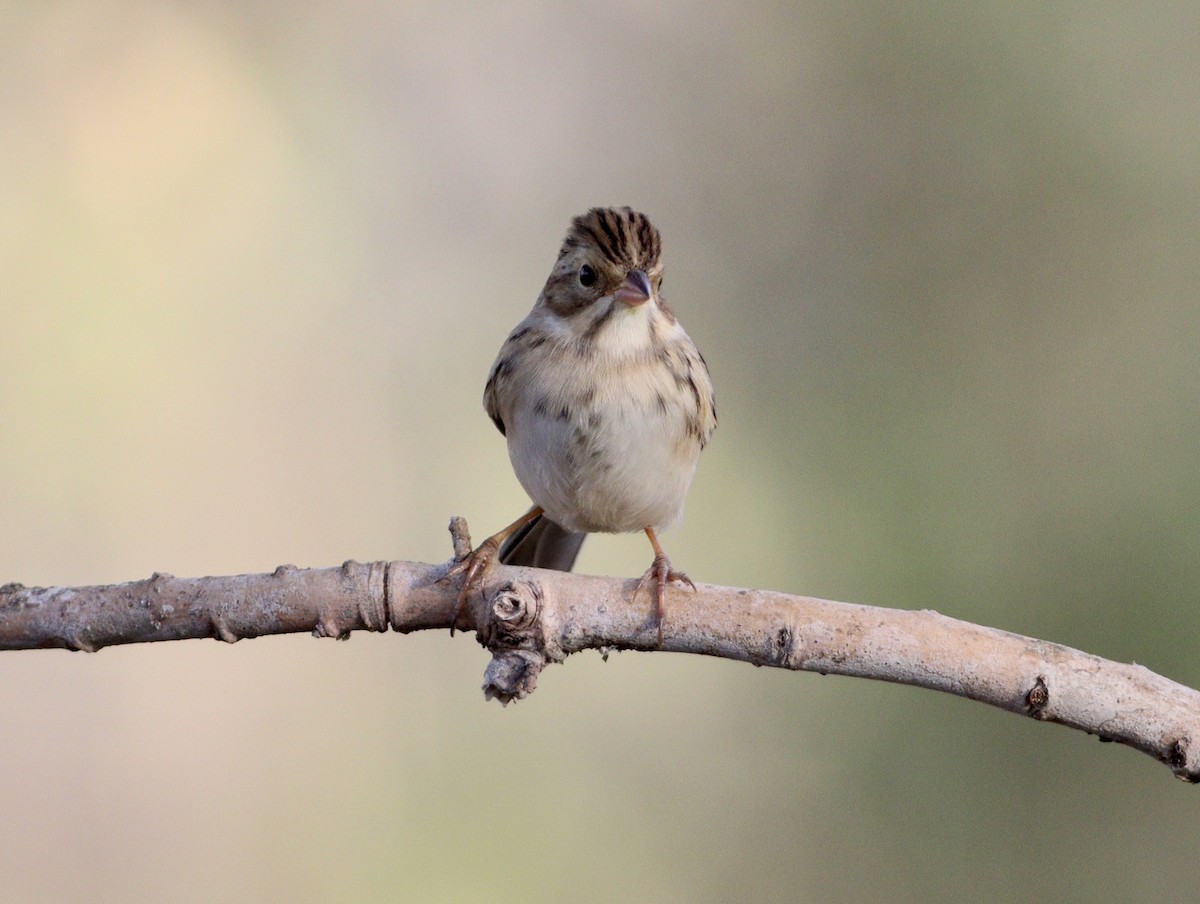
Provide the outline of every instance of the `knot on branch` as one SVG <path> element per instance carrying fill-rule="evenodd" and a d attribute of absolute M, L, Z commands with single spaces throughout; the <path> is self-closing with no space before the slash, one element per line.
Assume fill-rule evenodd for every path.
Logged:
<path fill-rule="evenodd" d="M 496 699 L 503 705 L 524 698 L 536 688 L 537 678 L 545 664 L 545 657 L 537 652 L 517 649 L 500 652 L 495 652 L 486 670 L 483 688 L 485 699 Z"/>
<path fill-rule="evenodd" d="M 1200 767 L 1195 762 L 1191 762 L 1191 745 L 1189 737 L 1181 737 L 1170 744 L 1166 761 L 1177 778 L 1192 784 L 1200 784 Z"/>
<path fill-rule="evenodd" d="M 532 626 L 537 620 L 541 599 L 539 588 L 534 584 L 527 584 L 521 587 L 514 583 L 508 583 L 500 588 L 492 599 L 492 615 L 497 629 L 512 636 L 516 632 L 521 632 Z"/>
<path fill-rule="evenodd" d="M 1046 710 L 1050 700 L 1050 696 L 1046 676 L 1038 674 L 1035 685 L 1025 695 L 1025 708 L 1027 713 L 1034 718 L 1044 719 Z"/>
<path fill-rule="evenodd" d="M 536 688 L 537 677 L 544 666 L 553 657 L 547 653 L 544 629 L 541 618 L 543 594 L 540 584 L 524 581 L 510 581 L 496 587 L 488 596 L 487 617 L 479 632 L 480 642 L 494 654 L 485 673 L 483 688 L 486 699 L 497 699 L 503 704 L 524 698 Z"/>

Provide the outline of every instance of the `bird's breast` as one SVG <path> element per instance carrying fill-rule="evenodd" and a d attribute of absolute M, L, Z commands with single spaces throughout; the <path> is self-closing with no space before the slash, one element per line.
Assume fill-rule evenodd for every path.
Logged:
<path fill-rule="evenodd" d="M 701 447 L 688 421 L 695 418 L 692 394 L 682 391 L 670 368 L 653 358 L 623 363 L 605 362 L 602 375 L 579 361 L 573 366 L 546 367 L 536 374 L 510 409 L 507 434 L 510 456 L 516 475 L 534 502 L 544 508 L 548 517 L 571 530 L 591 532 L 622 532 L 665 527 L 679 518 Z"/>

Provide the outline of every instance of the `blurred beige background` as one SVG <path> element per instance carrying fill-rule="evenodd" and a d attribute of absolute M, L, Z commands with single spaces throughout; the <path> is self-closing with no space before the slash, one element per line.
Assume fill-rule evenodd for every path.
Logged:
<path fill-rule="evenodd" d="M 651 214 L 666 237 L 667 295 L 710 360 L 722 418 L 669 551 L 696 579 L 943 613 L 1069 644 L 1200 686 L 1200 115 L 1200 10 L 1186 4 L 594 3 L 76 3 L 0 4 L 0 583 L 70 584 L 339 564 L 344 558 L 445 560 L 449 515 L 465 514 L 479 537 L 509 521 L 526 503 L 479 397 L 501 338 L 534 302 L 569 218 L 592 204 L 629 203 Z M 581 656 L 545 673 L 534 697 L 504 711 L 478 692 L 486 657 L 469 636 L 356 636 L 344 645 L 301 637 L 0 655 L 0 865 L 6 901 L 863 901 L 1187 900 L 1196 892 L 1200 794 L 1139 753 L 931 692 L 668 655 Z M 590 540 L 581 569 L 636 576 L 648 563 L 641 538 Z"/>

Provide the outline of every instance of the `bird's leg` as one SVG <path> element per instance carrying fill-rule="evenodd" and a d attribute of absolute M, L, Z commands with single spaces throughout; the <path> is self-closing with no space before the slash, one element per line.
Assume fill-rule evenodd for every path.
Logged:
<path fill-rule="evenodd" d="M 449 632 L 453 637 L 458 617 L 468 596 L 494 562 L 501 546 L 510 536 L 543 514 L 543 509 L 536 505 L 511 524 L 485 540 L 460 563 L 452 571 L 465 570 L 462 588 L 458 597 Z"/>
<path fill-rule="evenodd" d="M 656 603 L 654 617 L 658 634 L 658 644 L 661 648 L 663 640 L 662 620 L 665 613 L 665 595 L 666 585 L 670 582 L 679 582 L 686 583 L 695 591 L 695 585 L 685 573 L 675 570 L 660 544 L 653 528 L 647 526 L 644 531 L 654 549 L 655 557 L 649 569 L 644 573 L 635 590 L 634 599 L 637 597 L 646 581 L 653 578 L 656 586 Z"/>

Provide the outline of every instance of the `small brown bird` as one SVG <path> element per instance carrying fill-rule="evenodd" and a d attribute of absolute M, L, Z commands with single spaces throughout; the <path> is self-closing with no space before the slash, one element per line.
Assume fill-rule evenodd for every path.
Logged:
<path fill-rule="evenodd" d="M 656 586 L 654 617 L 661 645 L 666 585 L 671 582 L 693 583 L 685 574 L 674 569 L 656 534 L 680 518 L 698 460 L 716 425 L 713 385 L 704 359 L 660 294 L 663 276 L 660 233 L 643 214 L 623 208 L 594 208 L 573 220 L 550 275 L 531 312 L 511 331 L 492 367 L 484 393 L 485 409 L 507 440 L 512 467 L 535 507 L 480 545 L 466 560 L 464 581 L 455 617 L 474 586 L 497 555 L 502 563 L 571 570 L 586 532 L 646 532 L 655 556 L 634 594 L 650 579 Z"/>

